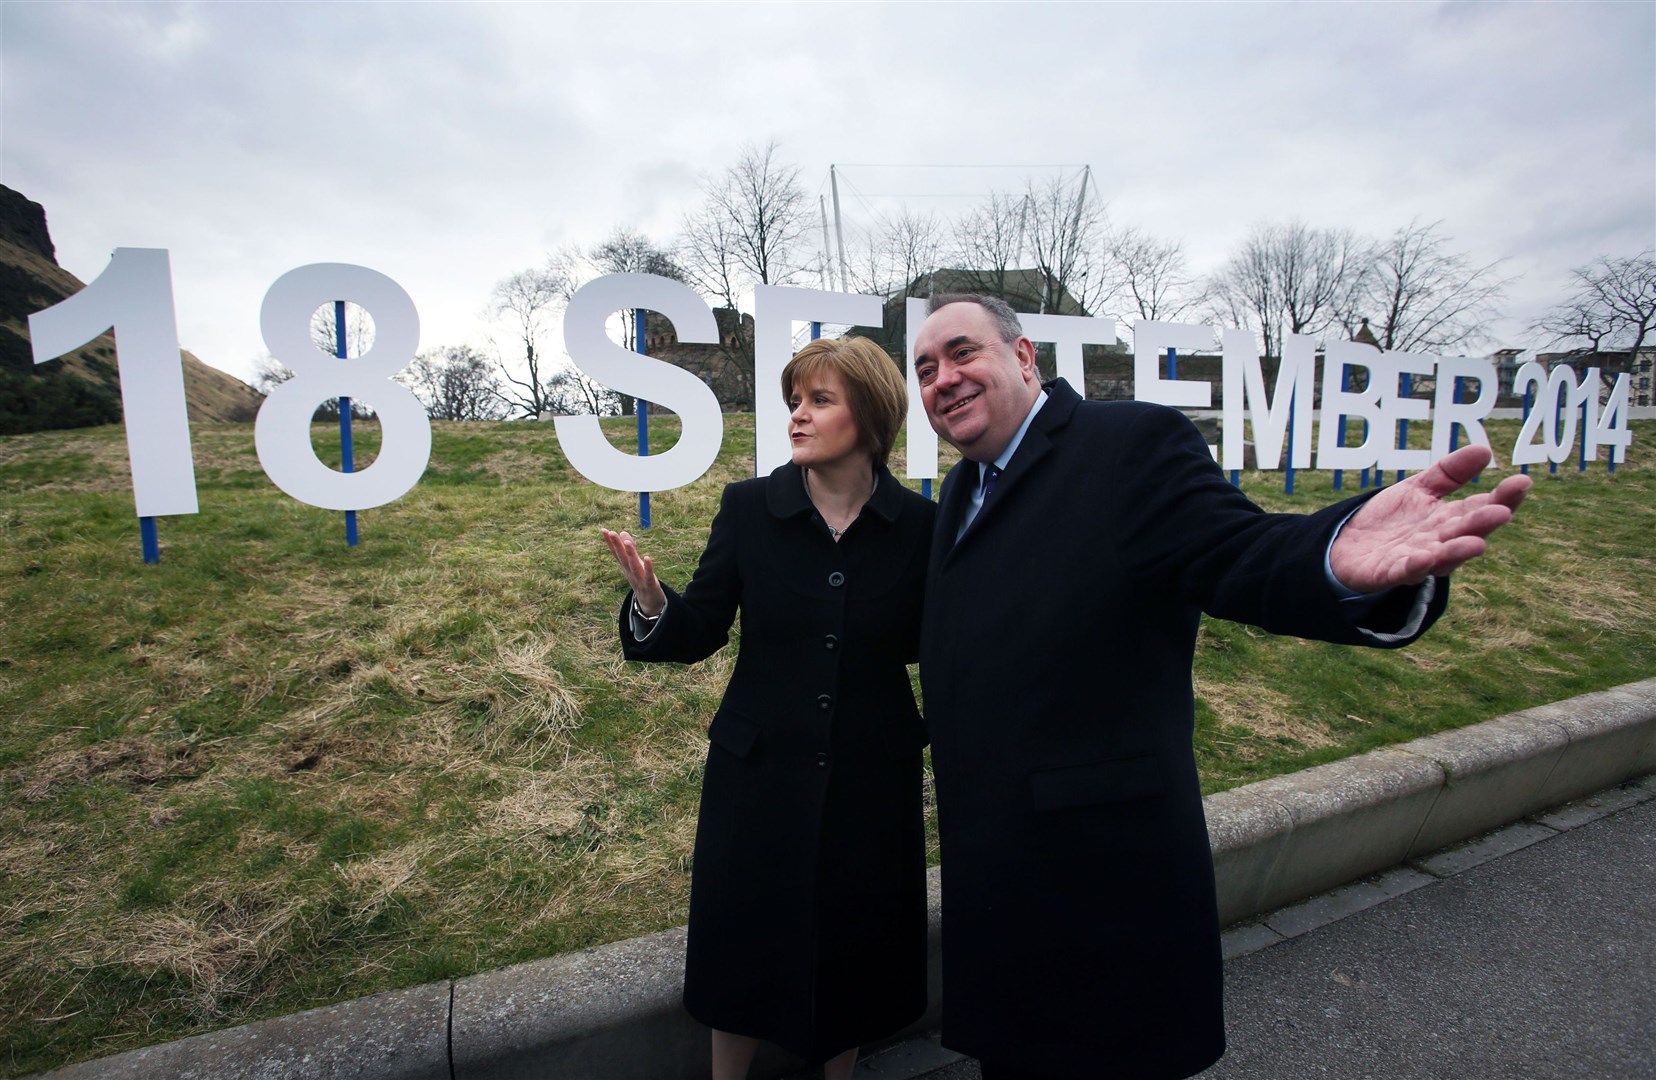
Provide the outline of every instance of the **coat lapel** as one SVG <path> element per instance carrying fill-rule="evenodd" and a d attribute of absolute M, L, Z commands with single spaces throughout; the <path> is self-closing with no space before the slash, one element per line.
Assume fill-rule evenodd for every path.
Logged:
<path fill-rule="evenodd" d="M 975 462 L 963 461 L 952 470 L 945 486 L 938 524 L 943 563 L 947 563 L 960 548 L 972 542 L 987 529 L 995 529 L 999 507 L 1009 499 L 1017 499 L 1016 492 L 1040 466 L 1042 460 L 1052 452 L 1054 434 L 1069 422 L 1082 398 L 1062 378 L 1043 385 L 1049 399 L 1034 417 L 1021 442 L 970 526 L 956 543 L 954 539 L 974 487 L 980 480 Z"/>
<path fill-rule="evenodd" d="M 955 545 L 955 538 L 970 498 L 971 485 L 976 482 L 976 467 L 974 462 L 963 460 L 954 466 L 944 480 L 941 488 L 939 511 L 936 520 L 931 557 L 931 569 L 935 572 L 942 564 Z"/>

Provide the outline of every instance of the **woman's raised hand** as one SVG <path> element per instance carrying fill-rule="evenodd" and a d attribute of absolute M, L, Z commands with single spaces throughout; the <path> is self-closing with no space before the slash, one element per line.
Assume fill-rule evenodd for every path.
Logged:
<path fill-rule="evenodd" d="M 665 593 L 653 570 L 652 559 L 640 555 L 633 538 L 625 531 L 617 532 L 605 529 L 601 531 L 606 544 L 628 581 L 639 609 L 647 616 L 655 617 L 664 610 L 666 603 Z"/>

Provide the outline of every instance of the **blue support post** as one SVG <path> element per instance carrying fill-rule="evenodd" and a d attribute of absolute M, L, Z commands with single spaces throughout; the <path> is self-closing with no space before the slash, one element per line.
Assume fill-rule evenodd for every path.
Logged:
<path fill-rule="evenodd" d="M 1367 490 L 1370 485 L 1370 469 L 1366 467 L 1361 471 L 1360 480 L 1360 490 Z M 1363 444 L 1366 445 L 1369 439 L 1369 422 L 1365 418 L 1360 420 Z M 1373 377 L 1371 369 L 1369 378 Z"/>
<path fill-rule="evenodd" d="M 1533 384 L 1526 387 L 1523 403 L 1523 420 L 1527 422 L 1531 414 L 1533 406 L 1533 397 L 1534 389 Z M 1528 463 L 1520 466 L 1520 471 L 1522 475 L 1528 475 L 1529 469 Z"/>
<path fill-rule="evenodd" d="M 1578 464 L 1578 472 L 1585 472 L 1587 468 L 1588 422 L 1589 424 L 1588 403 L 1584 397 L 1582 405 L 1582 417 L 1579 432 L 1579 440 L 1580 446 Z"/>
<path fill-rule="evenodd" d="M 1397 448 L 1401 450 L 1407 450 L 1408 423 L 1407 419 L 1400 419 L 1398 425 L 1398 437 Z M 1406 398 L 1411 396 L 1412 390 L 1412 377 L 1406 372 L 1400 375 L 1401 384 L 1400 395 Z M 1397 469 L 1395 478 L 1396 482 L 1402 482 L 1405 476 L 1405 470 Z"/>
<path fill-rule="evenodd" d="M 341 396 L 338 401 L 341 448 L 341 471 L 346 474 L 354 472 L 354 451 L 352 435 L 350 398 Z M 336 356 L 341 360 L 348 359 L 346 325 L 346 301 L 335 301 Z M 349 547 L 357 546 L 358 539 L 356 511 L 348 509 L 345 513 L 346 538 Z"/>
<path fill-rule="evenodd" d="M 1454 376 L 1452 383 L 1452 402 L 1457 405 L 1461 404 L 1461 391 L 1462 381 L 1460 376 Z M 1454 452 L 1458 446 L 1458 440 L 1459 424 L 1450 424 L 1449 452 Z"/>
<path fill-rule="evenodd" d="M 640 456 L 649 456 L 648 436 L 648 404 L 643 398 L 635 398 L 635 408 L 638 448 Z M 634 322 L 635 350 L 639 355 L 647 355 L 646 326 L 645 309 L 634 309 Z M 651 521 L 649 492 L 639 492 L 640 529 L 650 528 Z"/>
<path fill-rule="evenodd" d="M 1613 476 L 1616 471 L 1616 447 L 1610 447 L 1608 455 L 1608 473 Z M 1583 436 L 1585 439 L 1585 432 Z"/>
<path fill-rule="evenodd" d="M 1565 394 L 1560 394 L 1555 400 L 1555 412 L 1554 416 L 1555 424 L 1554 430 L 1555 434 L 1562 428 L 1562 422 Z M 1558 473 L 1558 463 L 1550 459 L 1550 443 L 1549 445 L 1549 472 L 1552 476 Z"/>
<path fill-rule="evenodd" d="M 139 518 L 143 559 L 146 564 L 154 564 L 159 562 L 158 538 L 156 520 L 152 515 Z"/>

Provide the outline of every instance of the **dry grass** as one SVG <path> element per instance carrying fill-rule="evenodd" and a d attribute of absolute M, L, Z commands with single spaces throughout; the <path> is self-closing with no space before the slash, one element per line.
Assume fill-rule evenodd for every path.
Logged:
<path fill-rule="evenodd" d="M 1273 688 L 1262 679 L 1242 681 L 1217 681 L 1198 676 L 1195 681 L 1196 693 L 1216 715 L 1222 730 L 1239 729 L 1253 738 L 1235 742 L 1237 755 L 1243 760 L 1254 760 L 1266 753 L 1259 745 L 1261 741 L 1280 743 L 1285 741 L 1306 749 L 1318 749 L 1333 745 L 1336 741 L 1326 724 L 1304 714 L 1291 696 Z"/>
<path fill-rule="evenodd" d="M 124 500 L 129 508 L 132 503 L 132 487 L 129 454 L 121 428 L 112 427 L 73 431 L 53 431 L 0 437 L 0 467 L 13 466 L 30 473 L 12 478 L 11 485 L 15 490 L 28 490 L 32 495 L 93 494 Z M 56 467 L 39 471 L 27 468 L 30 464 L 44 459 L 59 463 Z M 24 510 L 11 510 L 21 526 Z"/>
<path fill-rule="evenodd" d="M 34 766 L 17 772 L 17 795 L 25 804 L 50 801 L 65 787 L 93 781 L 128 788 L 138 788 L 161 783 L 195 778 L 208 767 L 204 756 L 187 743 L 172 741 L 163 744 L 149 736 L 127 736 L 88 746 L 81 744 L 79 737 L 68 732 L 55 737 Z"/>
<path fill-rule="evenodd" d="M 0 928 L 0 1072 L 28 1071 L 221 1025 L 462 974 L 673 925 L 684 919 L 706 726 L 733 668 L 735 647 L 695 666 L 625 664 L 614 639 L 622 587 L 596 529 L 636 523 L 636 498 L 596 488 L 567 469 L 548 426 L 435 424 L 432 476 L 401 501 L 361 515 L 362 546 L 344 549 L 338 516 L 295 504 L 260 478 L 248 426 L 197 426 L 202 514 L 162 522 L 163 563 L 139 564 L 119 430 L 0 438 L 0 583 L 8 612 L 0 645 Z M 1650 547 L 1653 459 L 1610 480 L 1599 473 L 1542 482 L 1524 529 L 1480 570 L 1459 575 L 1450 618 L 1408 652 L 1361 657 L 1235 628 L 1205 629 L 1195 677 L 1206 717 L 1196 736 L 1209 785 L 1233 783 L 1648 672 L 1656 665 Z M 648 547 L 665 579 L 682 584 L 693 570 L 722 487 L 751 466 L 750 428 L 728 416 L 730 445 L 708 478 L 655 498 Z M 1294 509 L 1327 501 L 1311 492 Z"/>

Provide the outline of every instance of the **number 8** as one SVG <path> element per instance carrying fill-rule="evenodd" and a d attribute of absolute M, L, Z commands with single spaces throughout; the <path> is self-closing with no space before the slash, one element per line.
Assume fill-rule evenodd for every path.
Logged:
<path fill-rule="evenodd" d="M 360 510 L 382 505 L 401 497 L 418 482 L 429 462 L 431 433 L 427 412 L 410 390 L 390 379 L 414 358 L 419 336 L 418 314 L 408 294 L 387 276 L 362 266 L 326 263 L 302 266 L 283 275 L 270 287 L 261 306 L 260 327 L 267 348 L 276 359 L 296 373 L 296 377 L 274 388 L 260 408 L 255 425 L 255 444 L 261 466 L 278 487 L 296 500 L 331 510 Z M 372 402 L 382 424 L 382 446 L 372 466 L 346 475 L 321 463 L 310 441 L 310 421 L 318 404 L 338 396 Z M 309 339 L 309 319 L 317 307 L 340 300 L 354 302 L 372 314 L 376 333 L 373 348 L 345 362 L 325 357 Z"/>

